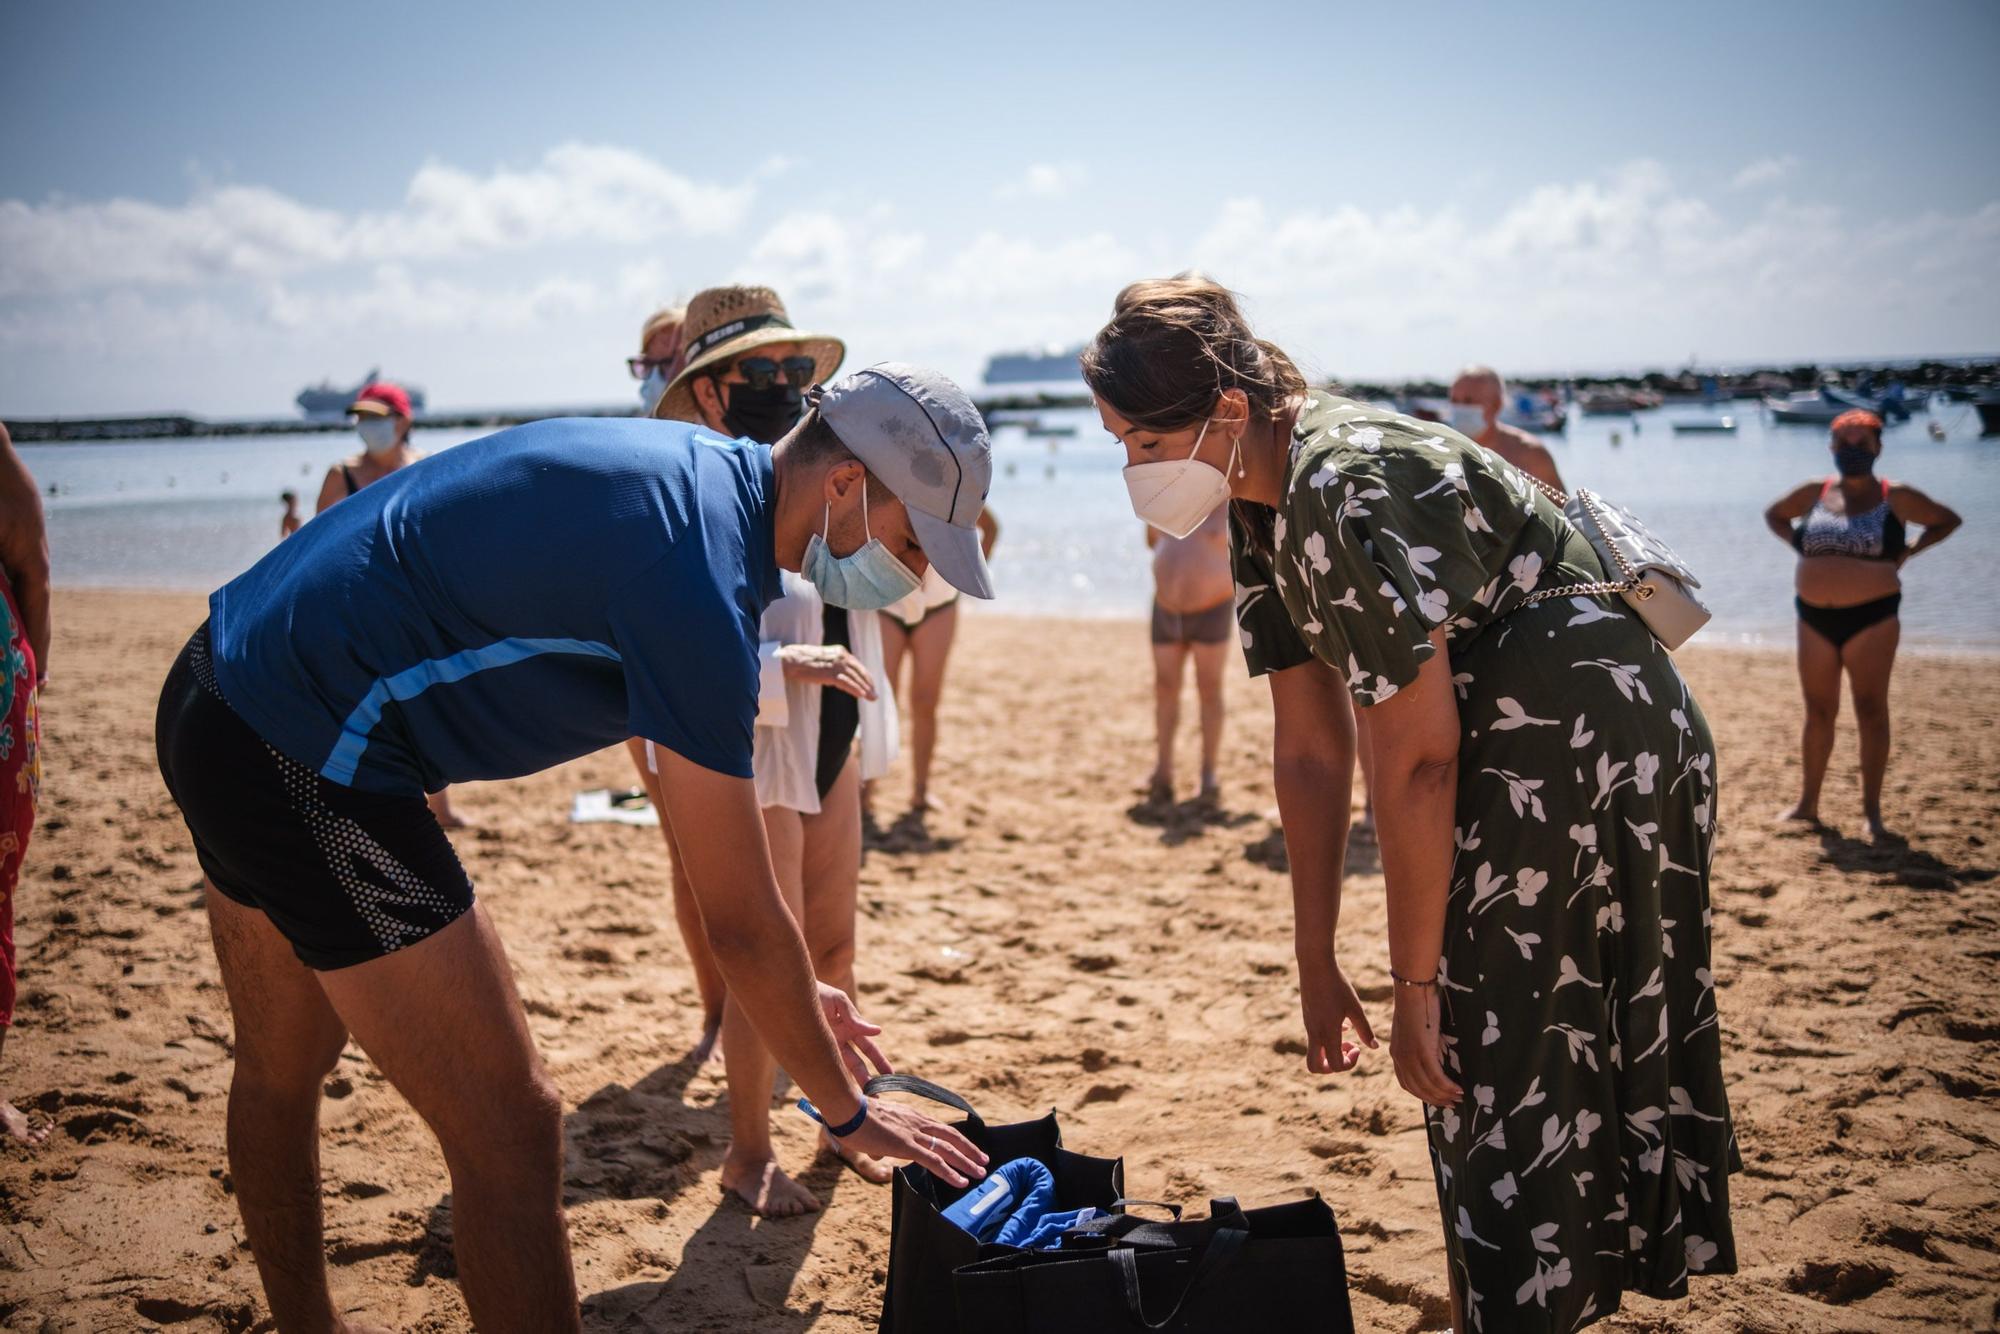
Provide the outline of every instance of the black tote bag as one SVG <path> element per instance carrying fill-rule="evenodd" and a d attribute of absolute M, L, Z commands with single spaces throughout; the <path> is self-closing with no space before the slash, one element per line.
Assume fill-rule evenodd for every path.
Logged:
<path fill-rule="evenodd" d="M 893 1181 L 891 1254 L 880 1326 L 881 1334 L 947 1334 L 958 1326 L 958 1308 L 953 1289 L 953 1271 L 984 1258 L 1024 1253 L 1013 1247 L 983 1244 L 941 1214 L 970 1188 L 953 1187 L 915 1164 L 898 1168 Z M 912 1092 L 965 1113 L 957 1128 L 986 1153 L 993 1168 L 1020 1157 L 1034 1157 L 1050 1167 L 1055 1180 L 1057 1208 L 1067 1210 L 1091 1206 L 1107 1211 L 1123 1196 L 1123 1160 L 1087 1157 L 1064 1149 L 1054 1111 L 1035 1121 L 1003 1125 L 987 1124 L 963 1097 L 915 1076 L 893 1074 L 870 1079 L 863 1090 L 870 1098 L 889 1092 Z"/>
<path fill-rule="evenodd" d="M 1171 1331 L 1175 1334 L 1232 1334 L 1254 1330 L 1281 1330 L 1289 1334 L 1353 1334 L 1341 1243 L 1332 1210 L 1316 1197 L 1244 1212 L 1232 1198 L 1213 1201 L 1209 1219 L 1156 1224 L 1120 1214 L 1076 1229 L 1063 1249 L 990 1256 L 960 1269 L 954 1277 L 960 1334 L 1099 1334 L 1103 1331 Z"/>

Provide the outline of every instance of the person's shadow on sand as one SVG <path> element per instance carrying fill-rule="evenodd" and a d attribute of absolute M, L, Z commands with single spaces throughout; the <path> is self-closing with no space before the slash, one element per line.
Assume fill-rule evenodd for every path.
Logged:
<path fill-rule="evenodd" d="M 1989 881 L 2000 873 L 1989 867 L 1953 866 L 1932 853 L 1914 846 L 1898 836 L 1874 842 L 1847 836 L 1829 825 L 1817 830 L 1824 857 L 1841 870 L 1883 876 L 1915 889 L 1954 892 L 1966 885 Z"/>
<path fill-rule="evenodd" d="M 778 1328 L 809 1324 L 820 1312 L 791 1310 L 784 1300 L 809 1254 L 820 1213 L 781 1220 L 760 1220 L 733 1197 L 717 1195 L 708 1217 L 689 1239 L 675 1273 L 664 1281 L 638 1282 L 584 1297 L 585 1328 L 631 1330 Z M 685 1102 L 685 1091 L 703 1063 L 691 1053 L 648 1074 L 631 1087 L 612 1083 L 586 1097 L 565 1119 L 565 1209 L 600 1200 L 654 1200 L 662 1212 L 721 1161 L 728 1134 L 726 1106 L 694 1107 Z M 452 1199 L 448 1193 L 432 1207 L 408 1282 L 418 1285 L 430 1277 L 456 1278 L 451 1235 Z M 797 1178 L 830 1206 L 844 1168 L 823 1156 Z M 635 1243 L 621 1262 L 626 1272 L 643 1267 L 672 1268 L 674 1262 Z"/>
<path fill-rule="evenodd" d="M 1210 828 L 1234 829 L 1250 823 L 1254 817 L 1247 813 L 1230 811 L 1214 798 L 1197 797 L 1177 802 L 1159 801 L 1149 796 L 1128 807 L 1125 814 L 1134 824 L 1161 829 L 1160 840 L 1164 846 L 1176 847 L 1201 836 Z"/>
<path fill-rule="evenodd" d="M 778 1220 L 759 1219 L 734 1200 L 721 1200 L 686 1243 L 678 1267 L 666 1280 L 632 1282 L 586 1295 L 581 1302 L 584 1329 L 601 1331 L 770 1330 L 808 1328 L 824 1314 L 823 1302 L 814 1298 L 794 1306 L 786 1300 L 810 1253 L 821 1213 Z M 832 1208 L 845 1168 L 824 1155 L 797 1178 Z M 634 1255 L 643 1263 L 652 1257 Z"/>
<path fill-rule="evenodd" d="M 1379 844 L 1372 832 L 1364 832 L 1358 827 L 1350 830 L 1346 848 L 1344 872 L 1349 876 L 1380 873 L 1381 865 Z M 1289 861 L 1282 826 L 1272 822 L 1264 836 L 1245 845 L 1244 852 L 1246 859 L 1254 864 L 1282 873 L 1289 872 Z"/>
<path fill-rule="evenodd" d="M 879 823 L 871 812 L 863 812 L 863 843 L 865 852 L 877 850 L 893 853 L 932 853 L 949 851 L 961 841 L 958 837 L 936 834 L 929 827 L 928 812 L 910 809 L 885 826 Z"/>

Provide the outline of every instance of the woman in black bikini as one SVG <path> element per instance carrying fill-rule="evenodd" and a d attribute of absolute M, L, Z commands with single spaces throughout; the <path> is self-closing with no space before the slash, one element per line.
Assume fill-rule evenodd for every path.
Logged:
<path fill-rule="evenodd" d="M 1818 825 L 1821 789 L 1833 746 L 1842 673 L 1847 674 L 1859 731 L 1864 813 L 1872 838 L 1888 837 L 1880 809 L 1890 738 L 1888 687 L 1899 637 L 1900 568 L 1909 558 L 1943 540 L 1960 526 L 1961 516 L 1912 487 L 1876 476 L 1874 469 L 1882 448 L 1880 417 L 1856 410 L 1834 420 L 1829 442 L 1839 475 L 1805 483 L 1769 506 L 1765 517 L 1773 532 L 1797 550 L 1798 665 L 1806 707 L 1802 741 L 1803 776 L 1800 800 L 1781 817 Z M 1906 535 L 1910 523 L 1923 529 L 1913 544 Z"/>

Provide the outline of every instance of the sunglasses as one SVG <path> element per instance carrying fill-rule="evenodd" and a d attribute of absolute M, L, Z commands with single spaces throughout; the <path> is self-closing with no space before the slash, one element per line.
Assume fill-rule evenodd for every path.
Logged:
<path fill-rule="evenodd" d="M 671 368 L 677 365 L 681 358 L 681 352 L 677 351 L 671 356 L 659 359 L 649 359 L 642 356 L 629 357 L 626 362 L 632 378 L 643 381 L 656 368 Z"/>
<path fill-rule="evenodd" d="M 781 370 L 788 384 L 802 391 L 815 382 L 816 360 L 810 356 L 798 355 L 785 358 L 781 361 L 761 356 L 747 356 L 736 361 L 735 368 L 751 390 L 760 392 L 768 389 L 775 383 Z"/>

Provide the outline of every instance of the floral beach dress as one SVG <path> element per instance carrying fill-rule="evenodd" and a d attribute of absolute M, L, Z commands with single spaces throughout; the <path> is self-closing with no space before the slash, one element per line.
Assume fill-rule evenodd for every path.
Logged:
<path fill-rule="evenodd" d="M 1440 979 L 1445 1066 L 1467 1094 L 1455 1109 L 1425 1109 L 1449 1257 L 1472 1330 L 1573 1330 L 1615 1312 L 1626 1290 L 1664 1298 L 1685 1296 L 1688 1274 L 1735 1272 L 1727 1177 L 1740 1168 L 1723 1079 L 1710 939 L 1709 869 L 1716 815 L 1714 747 L 1706 722 L 1666 651 L 1618 597 L 1556 597 L 1523 607 L 1530 591 L 1604 580 L 1597 554 L 1528 478 L 1501 458 L 1446 428 L 1317 393 L 1299 415 L 1282 502 L 1272 517 L 1268 555 L 1240 523 L 1233 533 L 1239 624 L 1253 675 L 1320 660 L 1339 670 L 1359 705 L 1379 704 L 1415 680 L 1434 629 L 1445 626 L 1461 728 L 1452 871 Z"/>

